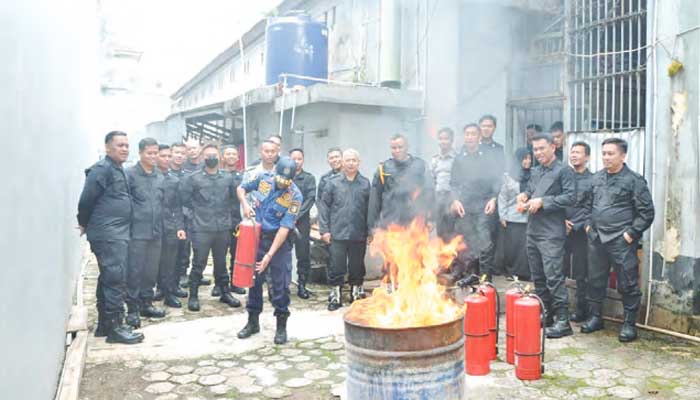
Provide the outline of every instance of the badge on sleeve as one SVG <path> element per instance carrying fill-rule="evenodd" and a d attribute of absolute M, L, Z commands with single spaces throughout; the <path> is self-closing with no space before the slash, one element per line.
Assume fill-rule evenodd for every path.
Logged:
<path fill-rule="evenodd" d="M 264 180 L 261 180 L 258 186 L 258 190 L 261 194 L 266 195 L 270 193 L 271 187 L 270 183 Z"/>
<path fill-rule="evenodd" d="M 298 201 L 292 201 L 288 209 L 290 214 L 295 215 L 297 215 L 299 211 L 300 206 L 300 202 Z"/>

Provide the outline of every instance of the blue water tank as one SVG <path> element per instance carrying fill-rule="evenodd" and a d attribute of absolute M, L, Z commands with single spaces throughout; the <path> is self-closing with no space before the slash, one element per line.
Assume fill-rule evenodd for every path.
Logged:
<path fill-rule="evenodd" d="M 313 21 L 309 15 L 299 12 L 293 12 L 281 17 L 273 18 L 269 20 L 266 31 L 266 85 L 277 84 L 280 80 L 279 75 L 285 73 L 324 79 L 328 79 L 328 30 L 325 24 Z M 287 78 L 287 87 L 299 85 L 308 86 L 318 82 L 305 79 Z"/>

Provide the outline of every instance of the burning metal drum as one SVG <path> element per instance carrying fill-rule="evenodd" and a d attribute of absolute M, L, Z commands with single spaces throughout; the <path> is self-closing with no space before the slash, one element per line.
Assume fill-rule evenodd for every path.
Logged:
<path fill-rule="evenodd" d="M 345 332 L 347 363 L 347 397 L 352 400 L 395 400 L 399 399 L 424 400 L 442 400 L 463 399 L 465 387 L 463 317 L 443 324 L 406 328 L 387 328 L 371 327 L 350 321 L 345 317 Z"/>

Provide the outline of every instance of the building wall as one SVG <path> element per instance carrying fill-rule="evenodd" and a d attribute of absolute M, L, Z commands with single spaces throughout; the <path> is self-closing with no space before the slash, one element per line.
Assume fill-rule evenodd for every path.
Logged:
<path fill-rule="evenodd" d="M 82 253 L 82 243 L 75 228 L 77 203 L 84 179 L 83 169 L 96 160 L 99 140 L 93 129 L 94 104 L 98 95 L 96 2 L 75 2 L 64 0 L 29 0 L 20 2 L 4 2 L 0 18 L 0 49 L 3 61 L 0 65 L 0 116 L 4 124 L 2 139 L 11 147 L 0 160 L 0 169 L 5 170 L 0 198 L 0 217 L 2 233 L 0 245 L 4 268 L 0 268 L 0 311 L 3 321 L 0 337 L 2 360 L 0 367 L 1 398 L 8 399 L 48 400 L 54 397 L 65 352 L 65 331 Z"/>
<path fill-rule="evenodd" d="M 650 324 L 700 335 L 700 324 L 687 317 L 691 315 L 700 316 L 700 242 L 698 232 L 700 225 L 700 163 L 699 108 L 700 42 L 698 30 L 685 31 L 700 25 L 700 4 L 691 0 L 676 0 L 656 3 L 650 13 L 648 25 L 653 32 L 653 25 L 658 26 L 656 37 L 660 38 L 664 46 L 674 52 L 669 55 L 661 46 L 656 48 L 656 65 L 657 73 L 654 80 L 652 59 L 649 63 L 650 76 L 647 93 L 656 93 L 658 97 L 648 96 L 648 109 L 653 110 L 648 124 L 652 130 L 650 140 L 656 147 L 656 151 L 650 151 L 647 175 L 651 177 L 657 215 L 653 227 L 654 240 L 653 244 L 654 258 L 652 273 L 652 305 Z M 673 57 L 683 63 L 683 69 L 672 78 L 667 71 Z"/>

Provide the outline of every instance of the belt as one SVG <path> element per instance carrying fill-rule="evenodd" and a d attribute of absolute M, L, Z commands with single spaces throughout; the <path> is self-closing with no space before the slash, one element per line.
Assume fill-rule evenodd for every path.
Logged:
<path fill-rule="evenodd" d="M 261 238 L 264 239 L 274 239 L 277 233 L 277 230 L 273 231 L 263 231 L 261 234 Z"/>

